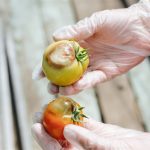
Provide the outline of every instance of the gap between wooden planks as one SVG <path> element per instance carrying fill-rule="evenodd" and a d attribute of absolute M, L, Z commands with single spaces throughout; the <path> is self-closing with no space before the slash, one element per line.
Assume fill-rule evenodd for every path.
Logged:
<path fill-rule="evenodd" d="M 124 76 L 119 77 L 116 79 L 108 82 L 103 84 L 104 85 L 99 84 L 96 88 L 97 93 L 99 100 L 100 108 L 103 118 L 106 123 L 113 123 L 124 127 L 131 128 L 139 130 L 143 130 L 143 128 L 141 118 L 138 107 L 135 100 L 134 94 L 130 86 L 126 75 Z M 86 0 L 81 0 L 83 1 L 78 0 L 74 0 L 73 3 L 74 8 L 76 13 L 76 18 L 79 20 L 91 15 L 93 12 L 98 11 L 105 9 L 111 9 L 124 7 L 121 5 L 121 1 L 117 0 L 112 0 L 111 2 L 108 0 L 92 0 L 94 1 Z"/>
<path fill-rule="evenodd" d="M 9 27 L 7 31 L 7 44 L 11 71 L 11 75 L 13 83 L 16 107 L 17 111 L 18 119 L 18 124 L 21 138 L 22 150 L 32 150 L 36 149 L 36 150 L 40 149 L 40 148 L 33 138 L 31 134 L 31 127 L 33 123 L 32 119 L 35 112 L 40 111 L 42 106 L 51 99 L 55 97 L 47 93 L 47 80 L 35 81 L 32 80 L 32 71 L 35 66 L 39 63 L 42 56 L 43 51 L 46 45 L 45 43 L 46 39 L 42 23 L 41 13 L 38 6 L 38 1 L 22 0 L 24 1 L 14 0 L 10 0 L 9 3 L 11 15 L 9 22 Z"/>
<path fill-rule="evenodd" d="M 141 117 L 137 104 L 135 100 L 135 97 L 130 86 L 126 75 L 121 75 L 123 76 L 117 77 L 111 81 L 105 82 L 107 83 L 99 84 L 97 87 L 97 91 L 99 98 L 103 116 L 105 122 L 119 125 L 123 127 L 140 130 L 143 130 L 142 122 Z"/>

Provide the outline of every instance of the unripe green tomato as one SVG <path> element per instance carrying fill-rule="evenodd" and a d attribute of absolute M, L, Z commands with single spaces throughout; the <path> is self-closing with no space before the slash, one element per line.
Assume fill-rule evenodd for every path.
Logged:
<path fill-rule="evenodd" d="M 89 62 L 89 58 L 87 52 L 87 50 L 81 47 L 80 46 L 77 42 L 73 41 L 63 40 L 61 41 L 55 42 L 48 46 L 48 47 L 45 51 L 43 56 L 43 60 L 42 65 L 43 71 L 46 77 L 53 83 L 59 86 L 66 86 L 70 85 L 74 83 L 81 78 L 83 74 L 86 70 L 88 66 Z"/>

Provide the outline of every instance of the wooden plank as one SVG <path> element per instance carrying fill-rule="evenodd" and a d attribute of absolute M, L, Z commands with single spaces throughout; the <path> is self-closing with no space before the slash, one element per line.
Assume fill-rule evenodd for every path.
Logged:
<path fill-rule="evenodd" d="M 103 10 L 108 9 L 123 8 L 123 4 L 122 4 L 121 0 L 94 0 L 90 1 L 92 0 L 81 0 L 83 1 L 77 0 L 73 0 L 73 2 L 72 0 L 73 4 L 76 16 L 77 16 L 77 20 L 83 19 L 83 18 L 91 15 L 95 12 Z M 126 0 L 126 2 L 130 5 L 135 4 L 133 3 L 137 3 L 137 0 Z"/>
<path fill-rule="evenodd" d="M 105 122 L 119 125 L 123 127 L 131 128 L 132 129 L 143 130 L 142 122 L 137 104 L 136 103 L 134 95 L 128 81 L 127 77 L 124 75 L 114 79 L 111 81 L 101 84 L 100 83 L 97 87 L 97 93 L 99 97 L 100 104 L 102 111 L 103 118 Z"/>
<path fill-rule="evenodd" d="M 17 58 L 15 55 L 15 48 L 14 44 L 12 40 L 12 35 L 11 37 L 10 31 L 7 31 L 6 39 L 7 41 L 7 50 L 9 62 L 11 74 L 11 78 L 13 85 L 13 89 L 14 93 L 15 101 L 17 112 L 18 121 L 19 125 L 19 129 L 21 138 L 21 141 L 23 149 L 31 149 L 31 145 L 30 136 L 28 131 L 30 131 L 30 129 L 27 124 L 27 119 L 28 121 L 27 114 L 27 106 L 25 97 L 23 92 L 22 87 L 20 83 L 22 82 L 20 76 L 18 67 L 18 63 L 16 62 Z"/>
<path fill-rule="evenodd" d="M 127 1 L 129 5 L 129 6 L 133 4 L 138 3 L 138 0 L 127 0 Z"/>
<path fill-rule="evenodd" d="M 19 127 L 20 131 L 22 146 L 22 150 L 31 150 L 36 149 L 36 150 L 40 149 L 39 147 L 33 138 L 31 134 L 30 129 L 32 125 L 32 118 L 35 112 L 39 111 L 42 105 L 46 103 L 51 99 L 55 97 L 47 93 L 47 85 L 48 81 L 45 79 L 38 81 L 32 81 L 32 72 L 33 68 L 37 65 L 42 57 L 42 53 L 46 46 L 46 39 L 45 34 L 43 28 L 42 20 L 40 11 L 38 1 L 23 0 L 24 1 L 16 0 L 10 0 L 9 4 L 10 8 L 11 16 L 9 19 L 10 24 L 7 33 L 7 46 L 10 62 L 11 72 L 14 90 L 15 99 L 17 110 Z M 19 8 L 18 6 L 19 3 Z"/>
<path fill-rule="evenodd" d="M 102 9 L 101 4 L 102 0 L 91 0 L 93 1 L 89 0 L 81 0 L 83 1 L 77 0 L 73 0 L 72 2 L 76 16 L 76 19 L 79 20 L 85 18 L 83 17 L 87 17 L 89 16 L 94 12 L 98 11 Z"/>
<path fill-rule="evenodd" d="M 4 40 L 4 29 L 2 21 L 2 19 L 0 19 L 0 134 L 0 149 L 9 150 L 15 150 L 17 149 L 16 144 L 16 137 L 14 129 L 13 114 L 11 100 L 11 96 L 10 92 L 9 81 L 8 72 L 6 55 L 5 51 Z"/>
<path fill-rule="evenodd" d="M 96 87 L 97 94 L 99 99 L 100 107 L 103 118 L 106 123 L 112 123 L 123 126 L 124 127 L 134 128 L 139 130 L 143 130 L 143 129 L 138 108 L 136 104 L 134 96 L 128 82 L 127 76 L 123 76 L 116 79 L 112 81 L 106 83 L 102 85 L 101 84 Z M 73 3 L 75 6 L 76 16 L 78 20 L 90 15 L 94 12 L 98 10 L 109 9 L 121 8 L 123 6 L 120 0 L 111 0 L 113 1 L 105 0 L 96 0 L 92 1 L 84 0 L 80 1 L 78 0 L 74 0 Z M 119 84 L 122 89 L 123 86 L 123 90 L 119 90 L 118 86 Z M 128 93 L 130 98 L 127 97 Z M 80 4 L 80 5 L 77 4 L 81 3 Z M 85 4 L 89 3 L 88 4 L 88 5 Z M 128 114 L 131 113 L 130 115 Z"/>
<path fill-rule="evenodd" d="M 148 131 L 150 131 L 150 107 L 149 109 L 150 103 L 150 83 L 149 85 L 150 79 L 149 80 L 150 76 L 150 64 L 147 58 L 145 61 L 130 71 L 129 74 L 130 79 L 134 92 L 135 90 L 137 101 L 141 110 L 143 121 L 144 119 L 145 126 Z"/>
<path fill-rule="evenodd" d="M 110 0 L 112 1 L 108 0 L 102 0 L 101 3 L 101 7 L 104 9 L 112 9 L 123 8 L 124 6 L 122 4 L 121 0 Z"/>
<path fill-rule="evenodd" d="M 46 35 L 48 32 L 47 38 L 50 39 L 49 37 L 52 37 L 53 32 L 58 28 L 63 26 L 66 25 L 75 23 L 74 15 L 69 0 L 62 0 L 61 2 L 58 0 L 41 0 L 42 11 L 44 24 Z M 100 112 L 99 108 L 97 104 L 97 99 L 93 88 L 91 88 L 71 97 L 73 98 L 82 104 L 83 106 L 88 107 L 88 112 L 86 109 L 86 113 L 90 116 L 97 120 L 101 120 Z M 89 109 L 89 105 L 90 103 L 90 107 Z M 53 19 L 53 24 L 52 22 Z"/>
<path fill-rule="evenodd" d="M 40 2 L 42 13 L 43 22 L 45 33 L 47 36 L 48 43 L 46 43 L 47 45 L 51 42 L 53 41 L 52 36 L 53 32 L 57 29 L 61 27 L 66 25 L 73 24 L 75 22 L 75 18 L 74 13 L 70 5 L 70 1 L 68 0 L 60 0 L 62 1 L 56 0 L 40 0 Z"/>
<path fill-rule="evenodd" d="M 73 4 L 77 19 L 78 20 L 82 19 L 91 15 L 95 12 L 100 11 L 106 9 L 119 8 L 124 7 L 121 5 L 121 1 L 119 0 L 111 0 L 113 1 L 107 0 L 82 0 L 83 1 L 77 0 L 73 0 Z"/>

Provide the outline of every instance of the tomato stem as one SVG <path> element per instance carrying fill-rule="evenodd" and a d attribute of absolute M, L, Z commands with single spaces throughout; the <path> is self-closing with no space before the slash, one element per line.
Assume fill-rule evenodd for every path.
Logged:
<path fill-rule="evenodd" d="M 87 49 L 84 49 L 80 50 L 80 47 L 74 44 L 75 54 L 76 59 L 81 62 L 83 62 L 87 60 L 88 58 L 88 56 Z"/>
<path fill-rule="evenodd" d="M 81 117 L 84 118 L 89 118 L 84 114 L 82 113 L 82 109 L 83 111 L 84 107 L 76 107 L 78 106 L 74 107 L 74 111 L 73 109 L 71 120 L 72 119 L 74 123 L 82 123 L 83 121 L 82 122 Z"/>

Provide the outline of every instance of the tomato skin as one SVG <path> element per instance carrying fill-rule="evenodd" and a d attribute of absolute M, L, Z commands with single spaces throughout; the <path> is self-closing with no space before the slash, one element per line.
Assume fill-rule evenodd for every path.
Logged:
<path fill-rule="evenodd" d="M 57 118 L 51 114 L 50 114 L 47 112 L 45 112 L 43 120 L 43 124 L 48 133 L 54 138 L 58 140 L 63 140 L 65 139 L 63 135 L 63 130 L 65 125 L 61 118 Z"/>
<path fill-rule="evenodd" d="M 78 53 L 81 55 L 83 50 L 85 51 L 85 49 L 81 47 L 78 43 L 74 41 L 62 40 L 63 41 L 59 41 L 55 42 L 48 46 L 46 50 L 44 51 L 42 65 L 42 69 L 44 73 L 48 80 L 49 80 L 54 84 L 60 86 L 67 86 L 72 84 L 79 80 L 85 72 L 89 64 L 89 57 L 87 53 L 86 55 L 87 59 L 83 61 L 78 61 L 80 60 L 75 57 L 73 58 L 69 58 L 71 59 L 71 63 L 68 62 L 68 64 L 63 66 L 61 63 L 61 65 L 55 64 L 51 59 L 50 61 L 50 57 L 55 50 L 61 45 L 63 44 L 68 45 L 74 45 L 74 42 L 76 46 L 80 48 L 79 49 Z M 77 55 L 74 47 L 73 50 L 75 54 L 73 55 Z M 64 60 L 66 60 L 65 58 L 64 56 Z M 56 56 L 59 57 L 59 55 Z M 65 47 L 64 48 L 65 50 Z"/>
<path fill-rule="evenodd" d="M 70 108 L 72 108 L 72 104 L 78 106 L 80 105 L 73 101 L 73 104 L 72 102 L 67 104 L 66 108 L 64 109 L 64 103 L 66 103 L 68 102 L 68 98 L 61 97 L 49 103 L 44 111 L 43 116 L 43 120 L 42 122 L 45 129 L 48 133 L 49 135 L 58 140 L 65 140 L 65 138 L 63 134 L 64 127 L 69 124 L 73 124 L 77 125 L 82 126 L 82 122 L 75 122 L 71 119 L 72 111 Z M 80 121 L 83 121 L 83 117 L 82 118 L 81 116 Z M 63 107 L 63 109 L 61 110 L 61 107 Z M 69 117 L 64 117 L 66 116 L 71 116 Z M 57 109 L 56 107 L 57 105 Z M 65 111 L 61 111 L 63 110 Z"/>

